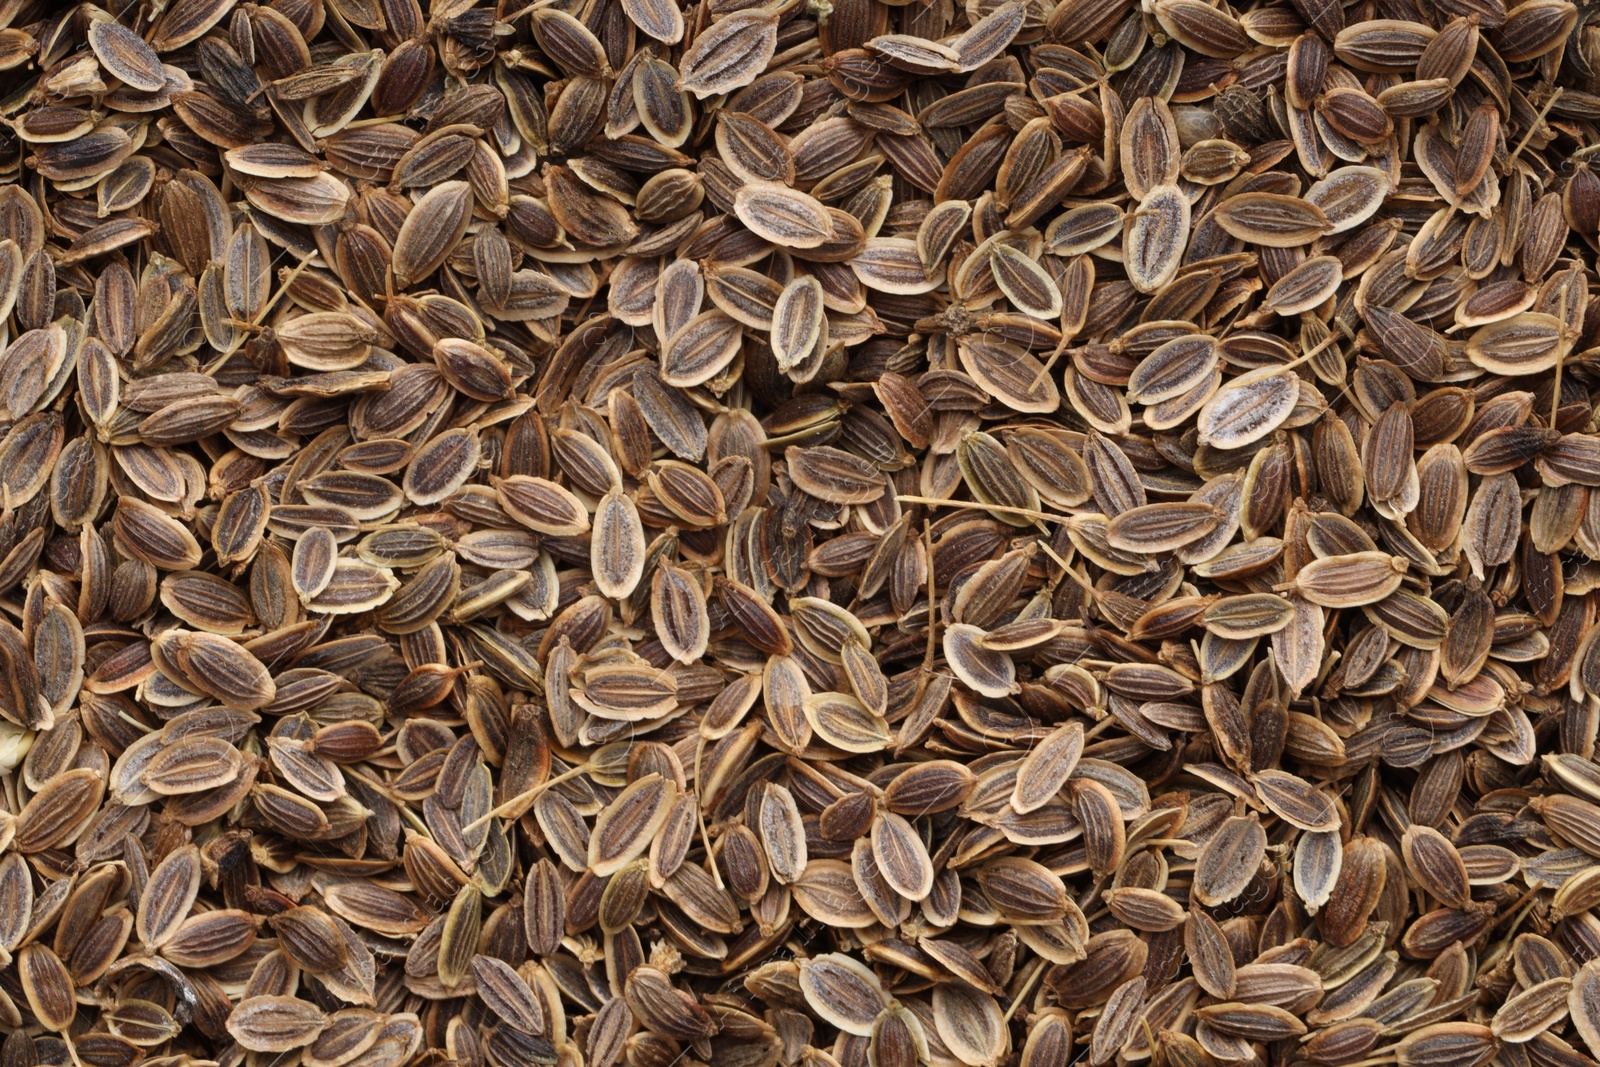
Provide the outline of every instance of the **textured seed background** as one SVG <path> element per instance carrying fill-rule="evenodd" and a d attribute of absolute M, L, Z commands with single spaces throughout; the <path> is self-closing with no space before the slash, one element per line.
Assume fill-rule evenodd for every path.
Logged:
<path fill-rule="evenodd" d="M 1594 256 L 1600 245 L 1600 5 L 1505 0 L 544 0 L 0 1 L 0 1067 L 1378 1067 L 1595 1067 L 1600 1045 L 1600 456 Z"/>

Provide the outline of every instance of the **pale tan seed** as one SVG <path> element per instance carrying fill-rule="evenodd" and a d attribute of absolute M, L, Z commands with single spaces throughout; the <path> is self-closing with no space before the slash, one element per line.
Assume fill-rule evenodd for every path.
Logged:
<path fill-rule="evenodd" d="M 1398 588 L 1406 569 L 1406 563 L 1402 558 L 1375 551 L 1364 551 L 1314 560 L 1306 565 L 1296 577 L 1294 588 L 1304 599 L 1326 608 L 1354 607 L 1382 600 Z"/>
<path fill-rule="evenodd" d="M 1561 975 L 1538 983 L 1508 998 L 1492 1018 L 1490 1028 L 1500 1040 L 1515 1043 L 1530 1041 L 1559 1024 L 1569 1011 L 1569 995 L 1574 985 L 1573 980 Z"/>
<path fill-rule="evenodd" d="M 409 211 L 394 243 L 393 270 L 397 287 L 404 289 L 432 274 L 445 259 L 463 236 L 471 214 L 472 194 L 470 185 L 462 180 L 438 184 L 421 198 Z"/>
<path fill-rule="evenodd" d="M 892 739 L 886 723 L 854 697 L 832 692 L 810 694 L 802 699 L 800 709 L 811 731 L 821 740 L 842 751 L 861 754 L 881 751 L 888 747 Z"/>
<path fill-rule="evenodd" d="M 1084 731 L 1081 723 L 1071 722 L 1055 729 L 1036 746 L 1018 768 L 1011 802 L 1015 811 L 1024 814 L 1042 807 L 1058 794 L 1071 776 L 1083 749 Z"/>
<path fill-rule="evenodd" d="M 348 208 L 352 194 L 347 184 L 332 175 L 324 173 L 309 178 L 279 178 L 254 180 L 244 187 L 246 197 L 254 208 L 272 218 L 303 225 L 327 225 L 343 217 Z"/>
<path fill-rule="evenodd" d="M 481 894 L 473 886 L 463 886 L 456 894 L 445 916 L 440 936 L 438 952 L 438 979 L 445 989 L 455 988 L 469 975 L 481 929 Z"/>
<path fill-rule="evenodd" d="M 876 975 L 860 962 L 846 955 L 834 953 L 799 961 L 798 980 L 799 990 L 806 1002 L 821 1018 L 845 1032 L 864 1037 L 870 1035 L 873 1021 L 888 1004 L 888 997 Z"/>
<path fill-rule="evenodd" d="M 1321 909 L 1330 900 L 1342 870 L 1343 848 L 1335 832 L 1320 832 L 1303 834 L 1296 847 L 1294 875 L 1297 890 L 1306 902 L 1308 909 Z"/>
<path fill-rule="evenodd" d="M 499 959 L 479 954 L 472 957 L 471 966 L 479 995 L 495 1014 L 507 1024 L 525 1033 L 538 1034 L 544 1030 L 546 1022 L 543 1009 L 538 998 L 514 969 Z"/>
<path fill-rule="evenodd" d="M 72 1021 L 76 1011 L 73 979 L 66 966 L 50 948 L 42 944 L 34 943 L 23 947 L 16 957 L 17 974 L 29 1008 L 41 1025 L 53 1032 L 64 1032 Z"/>
<path fill-rule="evenodd" d="M 1014 857 L 1007 857 L 987 862 L 977 871 L 977 880 L 992 904 L 1004 915 L 1010 915 L 1026 922 L 1047 922 L 1059 920 L 1068 915 L 1071 909 L 1061 878 L 1037 862 Z"/>
<path fill-rule="evenodd" d="M 1331 230 L 1333 224 L 1320 207 L 1297 197 L 1265 192 L 1250 192 L 1231 197 L 1218 206 L 1214 217 L 1217 224 L 1230 234 L 1246 242 L 1266 247 L 1293 247 L 1304 244 Z"/>
<path fill-rule="evenodd" d="M 1422 1027 L 1409 1033 L 1398 1043 L 1396 1051 L 1397 1061 L 1407 1067 L 1420 1067 L 1428 1063 L 1484 1063 L 1493 1053 L 1495 1038 L 1490 1027 L 1466 1022 L 1444 1022 Z"/>
<path fill-rule="evenodd" d="M 1465 908 L 1471 899 L 1466 870 L 1459 854 L 1447 838 L 1431 827 L 1411 826 L 1402 839 L 1402 854 L 1409 872 L 1434 897 L 1454 907 Z"/>
<path fill-rule="evenodd" d="M 848 864 L 837 860 L 811 859 L 801 877 L 790 887 L 795 903 L 807 914 L 818 920 L 841 928 L 860 929 L 874 925 L 878 920 L 863 898 Z"/>
<path fill-rule="evenodd" d="M 313 1004 L 288 996 L 256 996 L 243 999 L 227 1019 L 227 1030 L 241 1046 L 252 1051 L 282 1053 L 311 1044 L 328 1026 L 328 1017 Z"/>
<path fill-rule="evenodd" d="M 700 34 L 679 61 L 679 86 L 701 99 L 748 85 L 765 69 L 776 48 L 777 16 L 757 11 L 735 13 L 717 22 L 711 30 Z"/>
<path fill-rule="evenodd" d="M 677 44 L 683 37 L 684 25 L 681 13 L 675 5 L 657 0 L 630 0 L 624 7 L 630 21 L 651 37 L 668 45 Z"/>
<path fill-rule="evenodd" d="M 268 670 L 254 655 L 237 643 L 218 634 L 192 633 L 179 636 L 174 643 L 178 665 L 183 669 L 187 681 L 227 705 L 242 710 L 253 710 L 270 702 L 276 693 L 276 686 Z"/>
<path fill-rule="evenodd" d="M 166 79 L 155 51 L 141 37 L 119 23 L 106 19 L 95 19 L 89 23 L 87 39 L 95 55 L 108 72 L 132 88 L 147 92 L 154 92 L 165 88 Z"/>
<path fill-rule="evenodd" d="M 673 783 L 651 774 L 633 783 L 599 816 L 589 846 L 589 868 L 599 875 L 616 872 L 646 849 L 664 821 L 676 794 Z"/>
<path fill-rule="evenodd" d="M 1268 769 L 1257 773 L 1251 780 L 1258 795 L 1271 811 L 1280 818 L 1309 832 L 1326 832 L 1338 828 L 1339 814 L 1331 799 L 1298 776 L 1277 769 Z"/>
<path fill-rule="evenodd" d="M 776 303 L 787 287 L 757 271 L 739 267 L 719 267 L 705 274 L 703 281 L 704 295 L 721 310 L 747 327 L 770 332 L 773 328 Z M 701 299 L 698 290 L 690 292 L 687 286 L 682 300 L 685 306 Z M 677 277 L 686 280 L 699 276 L 689 274 L 686 269 L 679 269 Z M 661 275 L 665 279 L 673 269 L 670 265 Z"/>
<path fill-rule="evenodd" d="M 79 831 L 93 814 L 105 792 L 104 777 L 92 768 L 79 768 L 58 774 L 42 786 L 27 803 L 16 818 L 11 847 L 22 853 L 39 852 L 66 842 Z"/>
<path fill-rule="evenodd" d="M 1198 1009 L 1196 1014 L 1210 1026 L 1224 1034 L 1251 1040 L 1276 1040 L 1298 1036 L 1306 1031 L 1306 1025 L 1286 1009 L 1268 1004 L 1246 1004 L 1235 1002 L 1227 1002 Z"/>
<path fill-rule="evenodd" d="M 1508 560 L 1515 549 L 1521 510 L 1521 503 L 1513 476 L 1508 473 L 1484 477 L 1468 506 L 1462 531 L 1463 545 L 1475 575 L 1481 576 L 1486 566 L 1493 566 Z"/>
<path fill-rule="evenodd" d="M 780 884 L 792 884 L 804 875 L 808 857 L 805 830 L 799 809 L 791 792 L 782 786 L 769 783 L 764 787 L 760 804 L 759 822 L 762 841 L 773 876 Z"/>
<path fill-rule="evenodd" d="M 983 433 L 968 433 L 956 445 L 956 457 L 963 480 L 975 498 L 982 503 L 995 506 L 994 516 L 1004 522 L 1018 527 L 1029 521 L 1029 513 L 1036 512 L 1040 505 L 1040 495 L 1019 473 L 1007 452 L 995 437 Z"/>
<path fill-rule="evenodd" d="M 670 655 L 680 663 L 693 663 L 705 654 L 710 642 L 711 627 L 704 588 L 692 573 L 663 562 L 652 579 L 651 612 L 657 635 Z"/>
<path fill-rule="evenodd" d="M 813 248 L 828 240 L 833 231 L 832 222 L 820 203 L 810 196 L 777 183 L 745 183 L 734 197 L 734 209 L 739 218 L 752 232 L 777 245 L 796 248 Z"/>
<path fill-rule="evenodd" d="M 249 914 L 237 909 L 221 909 L 195 915 L 184 921 L 163 948 L 162 956 L 180 967 L 211 967 L 235 958 L 247 950 L 255 939 L 256 927 Z"/>
<path fill-rule="evenodd" d="M 1129 273 L 1129 280 L 1139 292 L 1152 293 L 1158 291 L 1170 282 L 1176 274 L 1190 237 L 1191 224 L 1189 200 L 1175 184 L 1164 184 L 1152 187 L 1135 213 L 1127 221 L 1124 233 L 1124 261 Z"/>
<path fill-rule="evenodd" d="M 1600 1034 L 1600 1028 L 1597 1024 L 1597 1013 L 1600 1007 L 1600 968 L 1595 961 L 1588 961 L 1578 969 L 1573 978 L 1568 997 L 1568 1007 L 1574 1028 L 1589 1047 L 1594 1048 L 1594 1038 Z"/>
<path fill-rule="evenodd" d="M 1283 424 L 1293 410 L 1299 396 L 1298 380 L 1290 374 L 1267 368 L 1238 376 L 1213 395 L 1199 412 L 1199 427 L 1202 441 L 1220 448 L 1230 449 L 1243 447 L 1261 439 Z"/>
<path fill-rule="evenodd" d="M 969 624 L 956 624 L 945 629 L 943 644 L 944 653 L 950 668 L 961 682 L 975 691 L 989 697 L 1009 696 L 1014 690 L 1016 670 L 1014 661 L 1006 654 L 985 648 L 982 643 L 984 631 Z"/>
<path fill-rule="evenodd" d="M 1107 527 L 1107 540 L 1111 547 L 1126 551 L 1148 553 L 1170 552 L 1201 538 L 1215 529 L 1222 517 L 1218 508 L 1203 502 L 1164 502 L 1136 507 L 1113 517 Z"/>
<path fill-rule="evenodd" d="M 1190 912 L 1184 927 L 1184 943 L 1196 980 L 1207 992 L 1221 1000 L 1232 999 L 1236 987 L 1237 973 L 1234 959 L 1224 931 L 1217 921 L 1203 911 L 1197 909 Z"/>
<path fill-rule="evenodd" d="M 936 1030 L 944 1043 L 962 1063 L 995 1063 L 1002 1054 L 1007 1040 L 1000 1007 L 992 995 L 958 984 L 936 986 L 933 996 L 933 1016 Z"/>
<path fill-rule="evenodd" d="M 1252 593 L 1222 598 L 1205 609 L 1201 621 L 1208 631 L 1219 636 L 1236 640 L 1247 639 L 1275 633 L 1287 626 L 1294 620 L 1294 603 L 1272 594 Z"/>
<path fill-rule="evenodd" d="M 512 518 L 538 533 L 556 536 L 575 536 L 590 529 L 590 518 L 586 508 L 570 491 L 547 479 L 523 475 L 515 475 L 495 481 L 495 495 L 500 504 Z"/>
<path fill-rule="evenodd" d="M 662 353 L 661 378 L 666 384 L 679 387 L 690 387 L 708 382 L 728 368 L 738 354 L 742 341 L 742 325 L 720 310 L 710 310 L 697 315 L 670 336 Z"/>
<path fill-rule="evenodd" d="M 933 291 L 944 281 L 943 271 L 935 271 L 931 274 L 923 268 L 916 244 L 913 240 L 895 237 L 872 237 L 867 240 L 865 248 L 849 260 L 850 269 L 861 285 L 876 291 L 900 295 L 913 295 Z"/>
<path fill-rule="evenodd" d="M 1049 413 L 1060 408 L 1060 390 L 1039 360 L 1020 346 L 1004 341 L 997 342 L 968 337 L 959 342 L 957 351 L 963 369 L 989 394 L 1014 411 L 1026 413 Z"/>
<path fill-rule="evenodd" d="M 619 489 L 609 492 L 596 506 L 590 545 L 591 569 L 601 592 L 608 597 L 624 598 L 631 594 L 643 576 L 647 547 L 644 528 L 633 500 Z"/>
<path fill-rule="evenodd" d="M 820 344 L 825 343 L 827 332 L 824 294 L 820 284 L 813 276 L 799 276 L 783 288 L 773 305 L 771 316 L 771 347 L 780 372 L 789 373 L 807 361 Z"/>
<path fill-rule="evenodd" d="M 885 487 L 882 473 L 857 456 L 830 446 L 820 446 L 805 448 L 792 446 L 784 452 L 790 475 L 799 488 L 823 501 L 841 504 L 868 504 L 883 495 Z"/>
<path fill-rule="evenodd" d="M 1511 376 L 1535 374 L 1552 368 L 1571 343 L 1563 337 L 1560 321 L 1553 316 L 1539 312 L 1524 312 L 1479 328 L 1468 340 L 1466 354 L 1474 364 L 1493 373 Z"/>
<path fill-rule="evenodd" d="M 1227 819 L 1201 851 L 1196 867 L 1195 893 L 1198 899 L 1209 906 L 1215 906 L 1236 898 L 1255 876 L 1265 855 L 1266 837 L 1256 817 L 1235 817 Z"/>
<path fill-rule="evenodd" d="M 1017 310 L 1039 319 L 1053 319 L 1059 317 L 1063 308 L 1062 294 L 1056 283 L 1044 269 L 1020 250 L 1008 244 L 996 243 L 991 252 L 990 265 L 995 282 Z"/>

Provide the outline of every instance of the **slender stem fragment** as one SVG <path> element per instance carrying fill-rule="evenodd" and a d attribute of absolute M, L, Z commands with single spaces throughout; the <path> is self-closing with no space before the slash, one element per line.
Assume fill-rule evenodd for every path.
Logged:
<path fill-rule="evenodd" d="M 1070 516 L 1056 515 L 1036 510 L 1002 505 L 995 505 L 972 501 L 950 500 L 918 496 L 899 496 L 897 500 L 907 503 L 916 503 L 936 507 L 968 508 L 1019 515 L 1043 521 L 1050 521 L 1062 523 L 1069 521 Z"/>
<path fill-rule="evenodd" d="M 695 810 L 700 836 L 706 852 L 706 863 L 715 883 L 720 890 L 723 886 L 709 839 L 701 795 L 701 778 L 702 758 L 706 740 L 702 735 L 697 743 L 695 762 Z"/>
<path fill-rule="evenodd" d="M 560 783 L 570 780 L 591 769 L 590 763 L 584 763 L 529 789 L 492 809 L 485 815 L 461 828 L 463 834 L 477 828 L 492 818 L 520 818 L 536 798 L 546 790 Z"/>
<path fill-rule="evenodd" d="M 1003 1015 L 1002 1024 L 1009 1023 L 1044 970 L 1047 960 L 1040 958 L 1035 963 Z"/>

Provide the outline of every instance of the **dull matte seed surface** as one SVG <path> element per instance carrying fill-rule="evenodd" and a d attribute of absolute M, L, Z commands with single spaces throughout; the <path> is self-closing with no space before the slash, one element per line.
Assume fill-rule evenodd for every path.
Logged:
<path fill-rule="evenodd" d="M 1600 20 L 1573 0 L 1323 2 L 770 0 L 432 0 L 169 0 L 140 7 L 16 0 L 0 8 L 0 570 L 0 1067 L 237 1067 L 253 1061 L 324 1067 L 1265 1067 L 1591 1067 L 1600 1055 L 1600 426 L 1596 406 Z"/>

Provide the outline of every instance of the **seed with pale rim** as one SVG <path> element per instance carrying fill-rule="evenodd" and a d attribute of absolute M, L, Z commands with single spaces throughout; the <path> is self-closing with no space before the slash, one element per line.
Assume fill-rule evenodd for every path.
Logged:
<path fill-rule="evenodd" d="M 5 1067 L 72 1059 L 99 1067 L 155 1056 L 293 1056 L 309 1067 L 415 1067 L 433 1056 L 492 1067 L 567 1063 L 1037 1067 L 1166 1061 L 1226 1067 L 1268 1050 L 1318 1066 L 1579 1067 L 1600 1052 L 1597 726 L 1600 642 L 1592 595 L 1600 541 L 1589 259 L 1600 231 L 1591 17 L 1570 0 L 1409 5 L 1027 2 L 599 5 L 164 0 L 148 13 L 11 4 L 0 19 L 0 68 L 14 137 L 0 151 L 0 694 L 0 967 L 7 967 Z"/>

